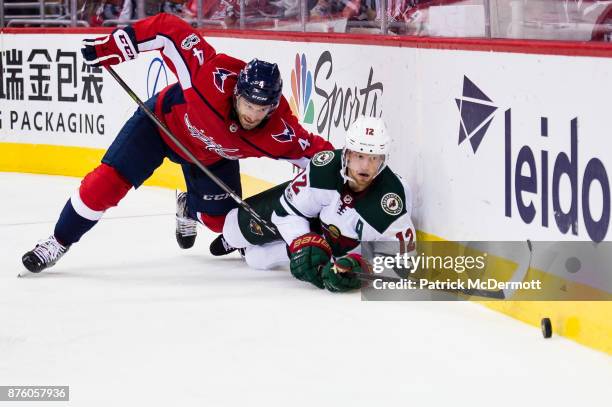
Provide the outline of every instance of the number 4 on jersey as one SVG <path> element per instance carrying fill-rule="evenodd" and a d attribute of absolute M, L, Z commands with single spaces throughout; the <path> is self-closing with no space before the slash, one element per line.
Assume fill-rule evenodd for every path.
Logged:
<path fill-rule="evenodd" d="M 193 51 L 193 55 L 198 59 L 199 65 L 202 65 L 204 62 L 204 53 L 203 51 L 198 49 L 199 48 L 194 48 Z"/>
<path fill-rule="evenodd" d="M 305 139 L 300 138 L 299 137 L 298 142 L 304 152 L 309 146 L 310 148 L 310 144 L 309 141 Z"/>

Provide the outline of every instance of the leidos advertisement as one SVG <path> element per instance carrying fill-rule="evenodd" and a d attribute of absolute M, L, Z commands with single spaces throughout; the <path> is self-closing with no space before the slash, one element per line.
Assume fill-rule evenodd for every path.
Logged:
<path fill-rule="evenodd" d="M 456 239 L 484 238 L 488 239 L 602 241 L 608 237 L 610 218 L 610 188 L 608 170 L 612 156 L 609 139 L 606 135 L 607 110 L 603 95 L 610 90 L 605 78 L 610 60 L 589 58 L 473 53 L 461 53 L 463 57 L 455 57 L 458 63 L 450 68 L 443 80 L 428 79 L 433 93 L 444 92 L 449 98 L 444 110 L 448 120 L 434 121 L 435 111 L 427 108 L 425 121 L 432 138 L 423 146 L 430 158 L 435 156 L 435 145 L 445 143 L 446 147 L 437 170 L 429 166 L 429 170 L 447 180 L 447 191 L 455 191 L 450 196 L 441 188 L 424 187 L 440 200 L 452 198 L 453 216 L 468 219 L 452 230 Z M 438 61 L 441 55 L 431 56 Z"/>

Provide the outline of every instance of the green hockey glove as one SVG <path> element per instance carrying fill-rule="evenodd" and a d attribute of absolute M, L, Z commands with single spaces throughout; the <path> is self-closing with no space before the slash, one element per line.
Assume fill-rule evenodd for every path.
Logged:
<path fill-rule="evenodd" d="M 293 276 L 300 280 L 309 282 L 320 288 L 324 288 L 321 277 L 320 270 L 331 259 L 331 249 L 327 241 L 321 236 L 315 233 L 309 233 L 295 239 L 289 247 L 290 257 L 290 269 Z"/>
<path fill-rule="evenodd" d="M 322 280 L 324 285 L 329 291 L 336 292 L 342 292 L 356 289 L 361 287 L 361 282 L 356 276 L 349 274 L 352 272 L 364 272 L 362 260 L 361 256 L 357 254 L 350 254 L 341 258 L 337 259 L 335 263 L 330 261 L 322 270 Z"/>

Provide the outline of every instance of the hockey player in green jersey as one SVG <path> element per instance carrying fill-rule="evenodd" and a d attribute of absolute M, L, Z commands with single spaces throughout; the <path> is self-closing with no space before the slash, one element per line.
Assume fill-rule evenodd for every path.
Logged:
<path fill-rule="evenodd" d="M 333 291 L 345 291 L 360 287 L 360 282 L 351 271 L 365 271 L 366 265 L 361 257 L 361 241 L 398 241 L 398 252 L 409 251 L 414 246 L 415 232 L 411 219 L 412 196 L 409 187 L 387 166 L 391 142 L 383 119 L 359 117 L 347 131 L 345 147 L 341 150 L 321 151 L 314 156 L 308 166 L 290 182 L 279 185 L 246 200 L 259 215 L 273 223 L 278 229 L 280 236 L 271 233 L 242 209 L 233 209 L 226 218 L 222 234 L 211 245 L 211 254 L 223 255 L 241 248 L 247 262 L 253 268 L 268 268 L 289 263 L 291 272 L 296 278 Z"/>

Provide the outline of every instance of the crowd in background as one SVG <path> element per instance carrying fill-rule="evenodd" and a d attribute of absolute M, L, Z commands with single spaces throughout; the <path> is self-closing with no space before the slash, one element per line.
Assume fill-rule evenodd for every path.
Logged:
<path fill-rule="evenodd" d="M 163 12 L 175 14 L 195 25 L 211 28 L 232 28 L 289 31 L 309 31 L 398 34 L 396 35 L 530 39 L 578 41 L 612 41 L 612 0 L 381 0 L 201 0 L 202 10 L 198 17 L 198 0 L 77 0 L 76 24 L 80 26 L 114 26 L 128 24 L 140 18 Z M 4 21 L 17 23 L 22 19 L 20 26 L 42 26 L 36 12 L 44 13 L 45 22 L 70 21 L 70 0 L 55 0 L 42 2 L 35 0 L 4 0 L 4 4 L 13 6 L 5 8 Z"/>
<path fill-rule="evenodd" d="M 463 0 L 387 0 L 383 5 L 380 0 L 306 0 L 304 5 L 298 0 L 202 0 L 202 21 L 205 26 L 216 26 L 226 28 L 237 28 L 240 24 L 241 14 L 246 28 L 259 29 L 274 29 L 301 30 L 298 26 L 305 19 L 311 24 L 321 23 L 319 29 L 338 32 L 348 31 L 348 27 L 371 27 L 372 32 L 380 32 L 381 16 L 386 14 L 387 20 L 391 25 L 397 23 L 390 32 L 395 33 L 420 35 L 424 34 L 409 28 L 418 26 L 419 9 L 434 5 L 440 5 L 462 1 Z M 198 0 L 77 0 L 77 18 L 81 26 L 115 26 L 130 23 L 140 18 L 154 15 L 160 12 L 172 13 L 196 25 Z M 5 22 L 13 17 L 17 19 L 26 19 L 67 20 L 70 16 L 70 0 L 44 1 L 45 6 L 40 8 L 37 0 L 4 0 L 4 4 L 27 5 L 20 9 L 15 7 L 5 8 Z M 330 22 L 346 22 L 340 30 L 329 30 L 325 25 Z M 37 21 L 29 21 L 18 26 L 40 26 Z M 308 31 L 318 29 L 309 24 Z M 241 13 L 241 2 L 244 8 Z M 38 13 L 44 11 L 44 16 Z M 293 23 L 293 27 L 286 26 Z"/>
<path fill-rule="evenodd" d="M 309 0 L 307 5 L 309 21 L 315 21 L 325 19 L 342 18 L 350 20 L 376 20 L 379 14 L 377 0 Z M 255 21 L 268 18 L 296 19 L 301 16 L 300 4 L 299 0 L 245 0 L 244 16 Z M 87 13 L 90 25 L 95 26 L 101 25 L 107 20 L 119 20 L 124 21 L 136 19 L 136 0 L 101 0 L 91 3 Z M 228 26 L 236 24 L 240 11 L 240 0 L 203 0 L 203 18 L 207 20 L 219 21 Z M 165 0 L 161 1 L 145 0 L 145 15 L 153 15 L 161 11 L 177 15 L 188 20 L 195 18 L 197 14 L 197 0 Z M 418 4 L 436 2 L 432 0 L 388 0 L 387 5 L 388 16 L 393 21 L 406 21 L 407 11 L 417 8 Z"/>

